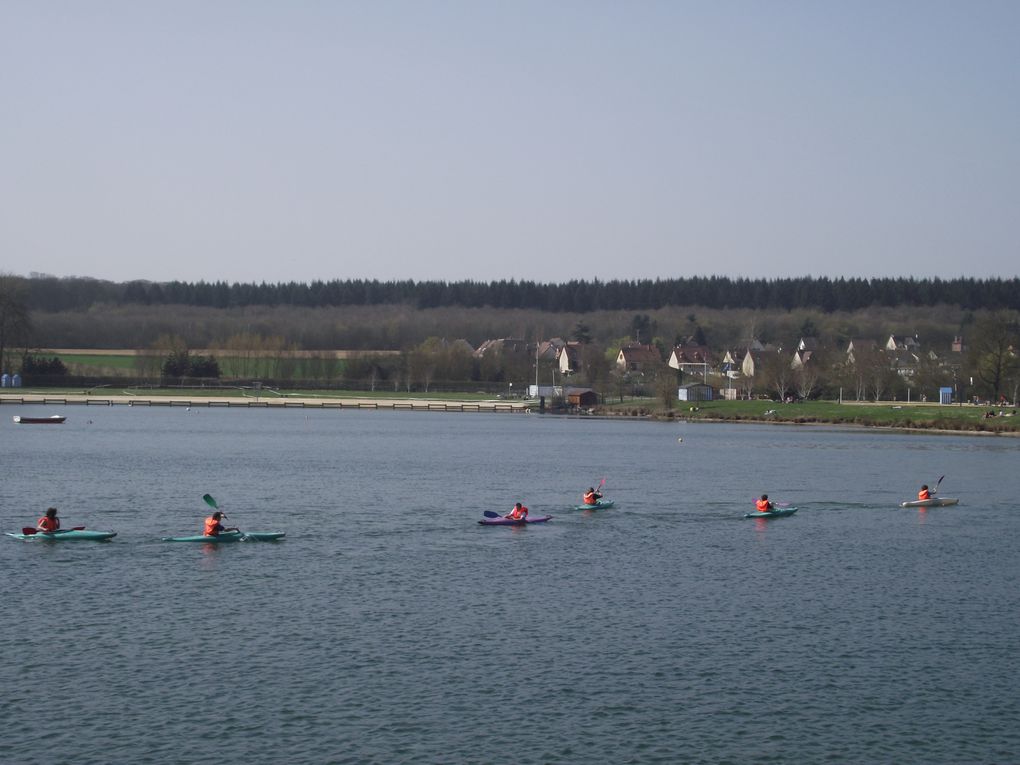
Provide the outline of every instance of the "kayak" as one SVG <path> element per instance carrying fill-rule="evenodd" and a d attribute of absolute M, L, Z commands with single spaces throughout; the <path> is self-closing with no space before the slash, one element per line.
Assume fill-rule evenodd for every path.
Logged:
<path fill-rule="evenodd" d="M 771 518 L 782 517 L 791 515 L 797 511 L 798 507 L 791 507 L 787 508 L 778 508 L 765 512 L 755 512 L 747 513 L 743 516 L 746 518 Z"/>
<path fill-rule="evenodd" d="M 574 506 L 574 509 L 579 510 L 588 510 L 607 509 L 611 508 L 615 505 L 615 501 L 602 499 L 593 505 L 586 504 L 582 504 Z"/>
<path fill-rule="evenodd" d="M 232 531 L 213 536 L 200 535 L 179 537 L 165 537 L 161 541 L 174 542 L 225 543 L 243 541 L 275 541 L 281 539 L 285 536 L 285 532 L 246 532 Z"/>
<path fill-rule="evenodd" d="M 548 516 L 531 517 L 521 520 L 513 520 L 505 518 L 495 518 L 491 519 L 487 518 L 477 521 L 482 525 L 504 525 L 521 526 L 533 523 L 541 523 L 549 521 L 553 516 Z"/>
<path fill-rule="evenodd" d="M 38 532 L 33 534 L 15 533 L 7 533 L 8 536 L 18 539 L 25 540 L 64 541 L 97 541 L 106 540 L 116 536 L 116 532 L 108 531 L 80 530 L 69 530 L 53 532 Z"/>
<path fill-rule="evenodd" d="M 959 498 L 940 498 L 936 497 L 925 500 L 918 500 L 901 502 L 899 507 L 937 507 L 955 505 L 959 502 Z"/>

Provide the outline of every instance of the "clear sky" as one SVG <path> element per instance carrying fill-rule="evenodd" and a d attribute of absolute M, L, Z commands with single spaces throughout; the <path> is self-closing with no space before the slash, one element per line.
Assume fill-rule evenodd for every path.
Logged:
<path fill-rule="evenodd" d="M 731 276 L 1017 276 L 1020 264 L 1020 2 L 979 0 L 716 1 L 657 0 L 295 0 L 0 0 L 0 271 L 109 279 L 279 281 L 344 278 L 551 281 L 721 274 Z"/>

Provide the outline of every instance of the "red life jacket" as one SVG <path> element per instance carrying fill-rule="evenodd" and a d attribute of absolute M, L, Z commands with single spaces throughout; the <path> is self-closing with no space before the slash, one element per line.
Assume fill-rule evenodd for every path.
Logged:
<path fill-rule="evenodd" d="M 583 498 L 584 503 L 590 505 L 596 505 L 598 500 L 598 496 L 596 492 L 586 492 Z"/>
<path fill-rule="evenodd" d="M 60 523 L 58 518 L 54 518 L 52 519 L 47 516 L 43 516 L 38 521 L 37 528 L 45 532 L 52 532 L 57 531 L 60 527 Z"/>
<path fill-rule="evenodd" d="M 918 500 L 927 500 L 931 498 L 930 493 L 928 489 L 921 489 L 918 494 Z"/>
<path fill-rule="evenodd" d="M 756 501 L 756 507 L 759 512 L 767 512 L 772 509 L 771 502 L 767 500 L 760 499 Z"/>
<path fill-rule="evenodd" d="M 526 518 L 528 514 L 528 508 L 522 505 L 520 508 L 514 507 L 508 515 L 507 517 L 512 520 L 522 520 Z"/>
<path fill-rule="evenodd" d="M 204 534 L 206 536 L 217 536 L 223 527 L 219 520 L 216 520 L 211 516 L 205 519 Z"/>

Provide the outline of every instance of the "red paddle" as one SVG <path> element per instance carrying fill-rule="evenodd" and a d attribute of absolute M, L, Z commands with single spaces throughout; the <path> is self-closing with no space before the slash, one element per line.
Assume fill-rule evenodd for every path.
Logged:
<path fill-rule="evenodd" d="M 61 529 L 54 532 L 41 532 L 37 529 L 32 527 L 23 527 L 21 531 L 23 535 L 28 536 L 40 533 L 60 533 L 75 530 L 85 530 L 85 526 L 77 526 L 70 529 Z"/>

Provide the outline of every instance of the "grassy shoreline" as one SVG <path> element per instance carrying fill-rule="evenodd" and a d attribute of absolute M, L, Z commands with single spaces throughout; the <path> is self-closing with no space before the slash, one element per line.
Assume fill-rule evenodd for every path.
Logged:
<path fill-rule="evenodd" d="M 856 402 L 812 401 L 784 404 L 766 400 L 693 402 L 677 402 L 668 409 L 660 399 L 634 398 L 608 403 L 586 411 L 585 415 L 604 417 L 627 417 L 664 421 L 785 424 L 790 425 L 836 425 L 869 427 L 894 430 L 976 434 L 1020 435 L 1020 414 L 1011 407 L 997 407 L 968 404 L 944 406 L 912 402 Z M 235 400 L 337 402 L 431 402 L 455 404 L 499 403 L 538 411 L 538 401 L 496 397 L 486 393 L 435 393 L 382 391 L 314 390 L 278 391 L 266 389 L 256 391 L 250 388 L 123 388 L 104 387 L 95 389 L 35 388 L 4 389 L 0 394 L 0 403 L 10 404 L 22 399 L 81 399 L 77 403 L 113 398 L 128 400 L 133 397 L 149 399 Z M 573 414 L 549 410 L 549 414 Z"/>
<path fill-rule="evenodd" d="M 691 422 L 708 422 L 847 425 L 903 430 L 1020 435 L 1020 414 L 1012 407 L 996 407 L 967 404 L 945 405 L 889 401 L 883 402 L 858 402 L 812 401 L 785 404 L 764 400 L 739 401 L 683 402 L 673 410 L 666 410 L 661 403 L 647 400 L 645 407 L 636 411 L 657 419 L 679 419 Z M 610 415 L 615 411 L 632 414 L 636 409 L 625 402 L 605 407 L 605 414 Z"/>

